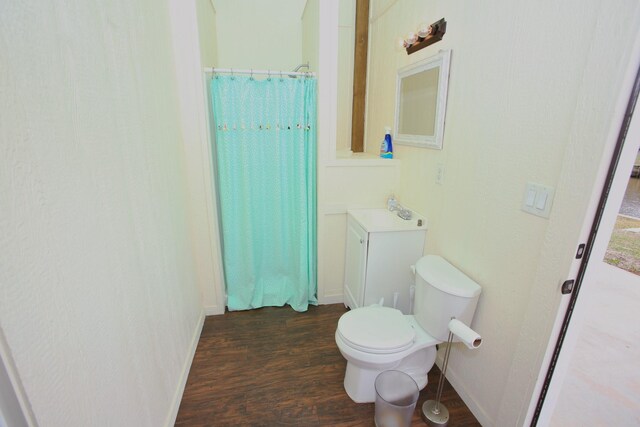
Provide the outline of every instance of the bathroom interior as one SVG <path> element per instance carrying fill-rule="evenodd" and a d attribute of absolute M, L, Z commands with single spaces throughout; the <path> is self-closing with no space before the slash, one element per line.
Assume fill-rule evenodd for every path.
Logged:
<path fill-rule="evenodd" d="M 455 344 L 448 364 L 447 379 L 481 426 L 530 425 L 548 365 L 549 348 L 555 343 L 557 320 L 568 302 L 558 287 L 575 272 L 575 252 L 584 235 L 594 197 L 599 197 L 599 172 L 609 161 L 610 142 L 630 92 L 629 70 L 637 68 L 640 5 L 630 0 L 611 5 L 604 1 L 476 2 L 430 0 L 370 0 L 364 102 L 363 152 L 351 149 L 356 0 L 180 0 L 95 3 L 64 0 L 41 5 L 3 3 L 0 7 L 0 187 L 4 196 L 0 199 L 0 414 L 7 425 L 174 425 L 205 318 L 225 317 L 225 283 L 213 151 L 209 87 L 212 68 L 289 71 L 306 62 L 317 80 L 316 225 L 317 304 L 344 306 L 349 210 L 386 208 L 390 195 L 425 221 L 426 233 L 420 255 L 439 255 L 482 287 L 471 326 L 482 335 L 483 346 L 474 350 Z M 387 126 L 396 127 L 396 88 L 398 71 L 428 60 L 444 51 L 451 52 L 442 147 L 394 143 L 392 159 L 380 159 L 380 144 Z M 441 41 L 409 55 L 397 41 L 419 26 L 446 18 L 447 30 Z M 545 215 L 532 215 L 522 207 L 531 185 L 550 190 Z M 443 347 L 434 363 L 442 367 Z"/>

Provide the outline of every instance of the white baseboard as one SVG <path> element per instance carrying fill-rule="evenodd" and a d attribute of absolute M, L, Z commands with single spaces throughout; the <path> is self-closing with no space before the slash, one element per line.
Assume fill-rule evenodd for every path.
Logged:
<path fill-rule="evenodd" d="M 447 369 L 446 378 L 466 405 L 470 410 L 478 421 L 483 426 L 491 426 L 495 425 L 493 421 L 483 409 L 476 402 L 467 391 L 462 380 L 449 365 Z M 439 369 L 442 365 L 442 357 L 438 354 L 437 363 Z"/>
<path fill-rule="evenodd" d="M 342 294 L 338 294 L 340 295 L 332 295 L 321 297 L 318 298 L 318 302 L 320 305 L 324 305 L 342 303 L 344 302 L 344 298 Z"/>
<path fill-rule="evenodd" d="M 183 365 L 178 386 L 174 395 L 165 426 L 168 427 L 174 426 L 176 421 L 180 405 L 188 377 L 190 369 L 195 353 L 203 327 L 205 316 L 205 312 L 201 311 L 198 322 L 197 323 L 192 338 L 189 351 Z"/>
<path fill-rule="evenodd" d="M 224 314 L 225 310 L 225 306 L 215 305 L 211 305 L 213 306 L 205 306 L 204 309 L 204 313 L 206 316 L 215 315 L 219 315 Z"/>

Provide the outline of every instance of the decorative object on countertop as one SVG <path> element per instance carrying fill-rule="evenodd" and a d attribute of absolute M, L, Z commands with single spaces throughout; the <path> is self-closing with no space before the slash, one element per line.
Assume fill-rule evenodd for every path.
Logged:
<path fill-rule="evenodd" d="M 387 209 L 392 212 L 395 211 L 398 205 L 398 203 L 393 194 L 392 194 L 388 197 L 387 202 Z"/>

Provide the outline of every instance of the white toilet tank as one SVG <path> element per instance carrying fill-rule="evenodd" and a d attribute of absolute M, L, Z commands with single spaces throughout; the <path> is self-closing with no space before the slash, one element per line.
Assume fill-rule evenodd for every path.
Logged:
<path fill-rule="evenodd" d="M 447 341 L 449 332 L 448 324 L 453 317 L 470 326 L 476 309 L 478 299 L 482 289 L 478 284 L 441 257 L 432 255 L 428 255 L 419 259 L 416 264 L 416 286 L 414 304 L 414 316 L 419 325 L 432 336 L 441 341 Z"/>

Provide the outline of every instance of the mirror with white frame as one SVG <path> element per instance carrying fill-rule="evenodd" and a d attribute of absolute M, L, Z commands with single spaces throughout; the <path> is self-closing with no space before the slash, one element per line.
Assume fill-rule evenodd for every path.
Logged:
<path fill-rule="evenodd" d="M 445 118 L 451 50 L 446 50 L 424 60 L 400 69 L 397 76 L 395 127 L 394 143 L 410 145 L 428 148 L 442 149 L 442 144 Z"/>

